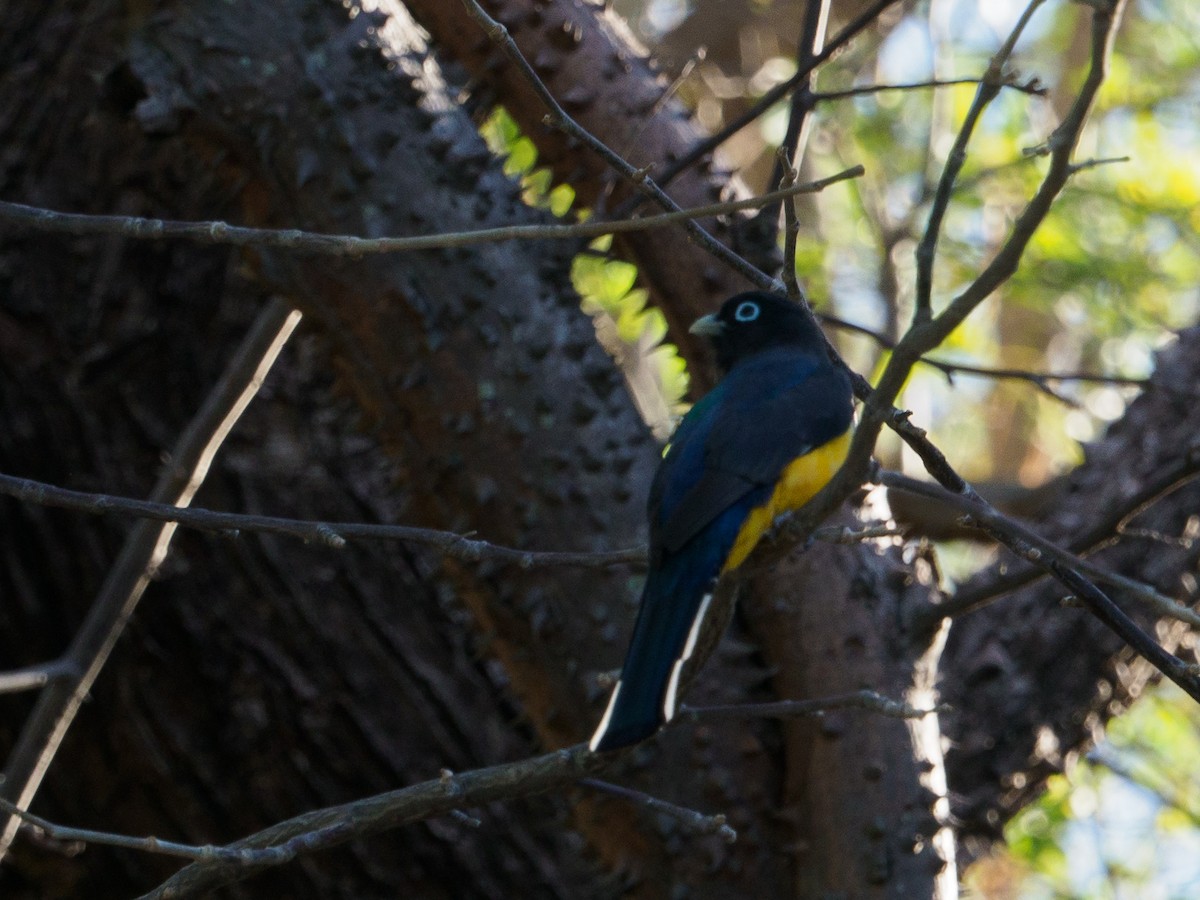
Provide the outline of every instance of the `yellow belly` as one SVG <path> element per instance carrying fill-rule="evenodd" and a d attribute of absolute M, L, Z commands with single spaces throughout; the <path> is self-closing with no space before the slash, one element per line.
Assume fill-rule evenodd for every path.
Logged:
<path fill-rule="evenodd" d="M 851 436 L 849 431 L 811 452 L 794 460 L 784 470 L 772 494 L 766 503 L 752 510 L 740 530 L 722 569 L 722 573 L 735 569 L 745 561 L 775 518 L 786 512 L 797 509 L 809 501 L 833 476 L 846 458 Z"/>

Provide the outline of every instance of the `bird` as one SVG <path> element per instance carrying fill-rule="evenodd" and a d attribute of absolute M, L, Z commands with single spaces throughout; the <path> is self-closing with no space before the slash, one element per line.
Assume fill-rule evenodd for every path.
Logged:
<path fill-rule="evenodd" d="M 696 647 L 718 577 L 741 566 L 777 516 L 804 505 L 831 479 L 847 455 L 853 423 L 852 391 L 846 369 L 831 357 L 823 334 L 809 309 L 778 294 L 749 291 L 725 300 L 718 312 L 698 318 L 689 331 L 710 339 L 722 376 L 714 388 L 693 405 L 673 433 L 651 485 L 647 506 L 650 536 L 649 567 L 634 628 L 619 680 L 614 685 L 606 711 L 588 745 L 594 753 L 620 749 L 648 738 L 677 713 L 680 672 Z"/>

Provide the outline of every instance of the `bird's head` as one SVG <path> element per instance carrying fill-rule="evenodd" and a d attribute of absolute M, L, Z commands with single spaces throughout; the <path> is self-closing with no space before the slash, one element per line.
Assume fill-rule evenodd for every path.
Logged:
<path fill-rule="evenodd" d="M 811 313 L 801 305 L 780 295 L 763 292 L 746 292 L 726 300 L 718 312 L 698 319 L 688 331 L 709 338 L 715 350 L 717 363 L 726 372 L 741 359 L 767 349 L 788 346 L 822 355 L 826 353 L 824 338 Z"/>

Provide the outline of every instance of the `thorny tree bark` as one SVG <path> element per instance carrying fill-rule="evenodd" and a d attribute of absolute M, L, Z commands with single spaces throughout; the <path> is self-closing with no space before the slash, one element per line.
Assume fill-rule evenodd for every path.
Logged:
<path fill-rule="evenodd" d="M 538 74 L 569 114 L 637 167 L 647 166 L 653 178 L 702 137 L 679 102 L 668 95 L 668 84 L 659 77 L 618 16 L 599 5 L 506 0 L 487 4 L 490 13 L 507 28 Z M 593 154 L 583 152 L 561 133 L 542 124 L 546 111 L 521 74 L 512 65 L 505 65 L 499 51 L 457 1 L 413 0 L 406 5 L 433 36 L 439 51 L 467 70 L 480 85 L 481 102 L 501 102 L 538 145 L 540 164 L 550 166 L 557 179 L 573 185 L 582 204 L 610 211 L 637 192 L 618 178 Z M 672 327 L 672 337 L 691 355 L 703 352 L 702 342 L 685 330 L 692 320 L 712 310 L 709 298 L 727 296 L 747 287 L 739 277 L 711 257 L 696 253 L 683 229 L 619 236 L 618 243 L 638 268 Z M 686 171 L 671 183 L 670 195 L 685 208 L 711 202 L 722 193 L 735 190 L 728 177 L 714 174 L 710 161 Z M 720 223 L 708 219 L 701 224 L 723 237 Z"/>
<path fill-rule="evenodd" d="M 1061 770 L 1097 736 L 1104 722 L 1134 700 L 1156 674 L 1081 609 L 1062 607 L 1062 586 L 1042 580 L 954 623 L 943 660 L 943 698 L 954 708 L 945 725 L 953 746 L 946 758 L 963 835 L 993 840 L 998 825 L 1035 796 L 1047 775 Z M 1194 531 L 1195 510 L 1200 507 L 1200 483 L 1191 480 L 1200 469 L 1200 419 L 1195 386 L 1200 383 L 1200 330 L 1192 328 L 1159 354 L 1150 386 L 1102 440 L 1086 448 L 1086 461 L 1069 476 L 1057 501 L 1038 524 L 1043 536 L 1076 550 L 1099 550 L 1090 559 L 1107 569 L 1152 586 L 1168 597 L 1194 602 L 1200 545 L 1182 538 Z M 1190 656 L 1196 637 L 1186 624 L 1155 615 L 1145 602 L 1114 588 L 1114 598 L 1168 648 Z M 1008 561 L 969 580 L 958 592 L 962 597 L 989 593 L 1000 578 L 1020 576 L 1024 567 Z M 1136 533 L 1104 549 L 1118 525 Z M 1140 501 L 1156 501 L 1134 516 Z"/>
<path fill-rule="evenodd" d="M 200 499 L 208 505 L 292 511 L 322 518 L 422 520 L 535 546 L 634 544 L 654 449 L 565 287 L 566 247 L 504 248 L 468 265 L 451 253 L 353 269 L 295 263 L 111 242 L 22 241 L 11 246 L 7 264 L 18 301 L 6 310 L 6 468 L 79 485 L 138 493 L 150 482 L 157 456 L 220 364 L 214 353 L 264 300 L 243 269 L 251 264 L 325 326 L 302 342 L 272 404 L 253 410 L 223 471 Z M 306 807 L 528 752 L 531 731 L 518 723 L 510 682 L 550 742 L 581 733 L 591 713 L 567 663 L 587 672 L 597 664 L 552 656 L 604 645 L 562 636 L 593 622 L 561 604 L 582 592 L 580 574 L 438 571 L 437 560 L 362 546 L 339 556 L 272 541 L 223 542 L 188 536 L 118 660 L 47 784 L 51 802 L 70 819 L 132 831 L 225 840 Z M 388 73 L 365 40 L 367 18 L 350 27 L 338 7 L 300 3 L 285 17 L 277 7 L 166 10 L 143 20 L 101 2 L 84 9 L 29 7 L 6 25 L 8 84 L 30 86 L 6 115 L 6 188 L 25 199 L 73 208 L 277 222 L 341 231 L 404 230 L 425 214 L 440 228 L 522 216 L 516 188 L 496 173 L 468 123 L 416 108 L 428 96 Z M 481 833 L 438 822 L 395 849 L 348 852 L 310 871 L 281 874 L 282 890 L 433 883 L 448 896 L 509 894 L 532 882 L 549 895 L 575 895 L 578 885 L 603 885 L 564 832 L 561 802 L 531 802 L 530 826 L 499 809 Z M 50 658 L 62 645 L 113 550 L 120 526 L 72 522 L 54 514 L 5 509 L 17 522 L 6 528 L 5 663 Z M 24 867 L 5 872 L 14 896 L 25 882 L 30 896 L 73 895 L 72 877 L 122 896 L 161 877 L 166 867 L 154 859 L 91 853 L 99 867 L 56 866 L 59 886 Z M 540 633 L 539 682 L 485 663 L 523 628 Z M 456 595 L 493 605 L 491 626 L 471 634 Z M 624 575 L 586 578 L 601 596 L 625 597 Z M 499 372 L 459 356 L 467 340 Z M 6 745 L 25 703 L 10 700 Z M 49 435 L 60 435 L 62 458 L 45 453 Z M 463 328 L 464 310 L 488 310 Z"/>

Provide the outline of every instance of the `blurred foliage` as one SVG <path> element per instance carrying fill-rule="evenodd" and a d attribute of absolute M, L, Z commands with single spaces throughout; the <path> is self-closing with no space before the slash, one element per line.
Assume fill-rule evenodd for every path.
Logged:
<path fill-rule="evenodd" d="M 573 286 L 582 299 L 582 307 L 596 322 L 598 337 L 624 372 L 642 414 L 660 439 L 666 440 L 676 417 L 682 413 L 688 382 L 685 364 L 673 345 L 662 343 L 668 330 L 661 310 L 647 306 L 648 292 L 635 286 L 638 274 L 635 265 L 607 256 L 611 246 L 611 235 L 596 239 L 572 261 L 571 277 Z M 527 204 L 550 210 L 555 216 L 564 217 L 573 211 L 577 220 L 587 220 L 589 210 L 572 210 L 575 194 L 568 184 L 553 185 L 550 170 L 537 167 L 537 151 L 531 140 L 520 133 L 519 127 L 503 108 L 495 108 L 480 129 L 490 149 L 504 160 L 505 173 L 520 179 Z"/>
<path fill-rule="evenodd" d="M 1019 897 L 1040 900 L 1044 898 L 1079 898 L 1085 900 L 1127 897 L 1148 900 L 1190 900 L 1196 896 L 1200 879 L 1200 782 L 1195 763 L 1200 757 L 1200 709 L 1173 685 L 1163 685 L 1150 693 L 1110 724 L 1107 739 L 1066 775 L 1052 778 L 1043 797 L 1012 820 L 1006 828 L 1007 857 L 998 854 L 967 875 L 986 880 L 993 865 L 1021 873 Z M 976 885 L 983 897 L 997 896 Z"/>
<path fill-rule="evenodd" d="M 537 151 L 533 142 L 521 133 L 516 123 L 504 109 L 498 107 L 490 114 L 479 129 L 490 150 L 504 160 L 504 170 L 506 174 L 521 181 L 524 201 L 531 206 L 548 209 L 554 216 L 563 217 L 570 211 L 575 199 L 575 191 L 568 184 L 552 185 L 552 177 L 549 168 L 537 168 Z"/>

